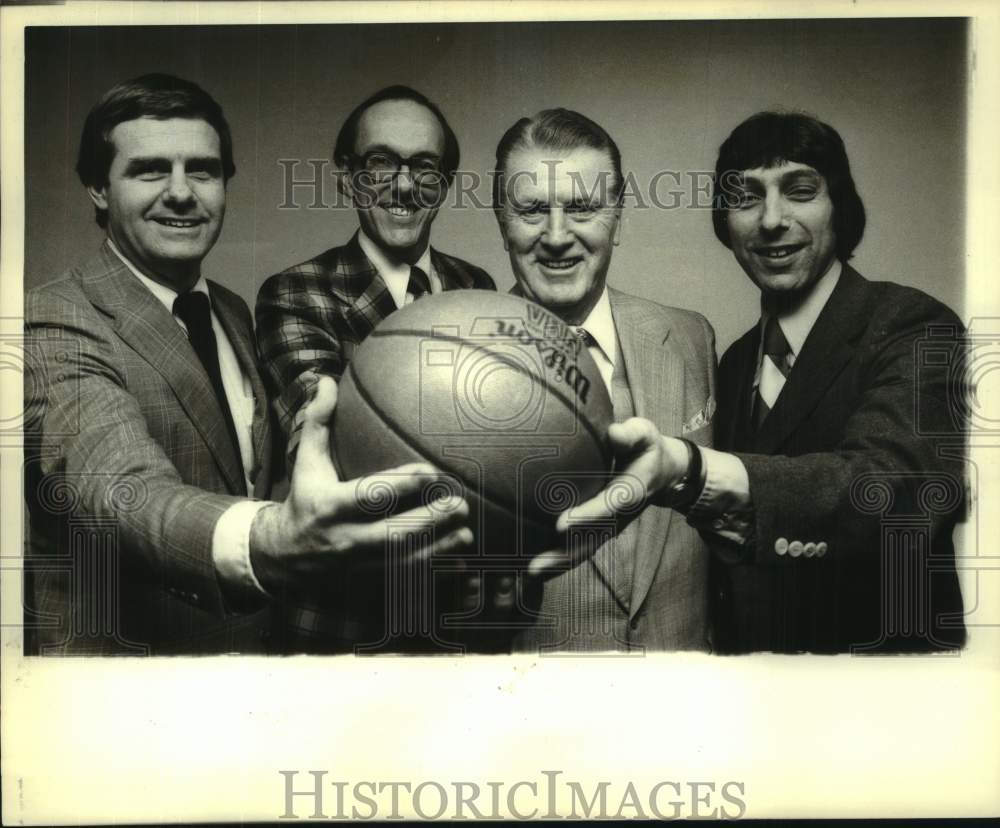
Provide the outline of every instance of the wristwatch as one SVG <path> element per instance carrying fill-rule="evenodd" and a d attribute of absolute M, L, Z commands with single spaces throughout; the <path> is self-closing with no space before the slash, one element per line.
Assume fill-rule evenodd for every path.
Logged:
<path fill-rule="evenodd" d="M 685 445 L 688 455 L 688 464 L 684 475 L 676 482 L 669 487 L 671 494 L 671 507 L 680 510 L 686 509 L 693 505 L 699 498 L 704 488 L 706 480 L 706 473 L 699 448 L 692 442 L 684 438 L 677 438 Z"/>

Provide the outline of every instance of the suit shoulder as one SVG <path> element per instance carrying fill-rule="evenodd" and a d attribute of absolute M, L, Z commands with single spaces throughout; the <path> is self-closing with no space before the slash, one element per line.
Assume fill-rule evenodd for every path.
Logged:
<path fill-rule="evenodd" d="M 341 271 L 345 246 L 335 246 L 315 256 L 288 267 L 266 279 L 260 290 L 261 293 L 279 292 L 283 287 L 326 278 Z"/>
<path fill-rule="evenodd" d="M 444 264 L 446 268 L 466 282 L 473 288 L 488 290 L 496 290 L 495 282 L 487 271 L 469 262 L 455 256 L 444 253 L 434 248 L 433 253 L 438 259 L 438 264 Z"/>
<path fill-rule="evenodd" d="M 889 281 L 866 281 L 873 296 L 872 309 L 872 321 L 877 324 L 880 320 L 886 323 L 893 323 L 897 326 L 905 326 L 919 323 L 950 325 L 963 329 L 960 319 L 954 311 L 942 302 L 919 289 Z"/>
<path fill-rule="evenodd" d="M 627 310 L 645 320 L 659 322 L 678 332 L 682 336 L 696 340 L 703 339 L 714 343 L 714 330 L 706 317 L 697 311 L 665 305 L 655 301 L 609 288 L 609 293 L 613 306 Z"/>
<path fill-rule="evenodd" d="M 78 266 L 66 271 L 56 278 L 25 292 L 25 321 L 29 324 L 34 323 L 68 321 L 86 315 L 101 316 L 83 290 L 83 268 Z"/>

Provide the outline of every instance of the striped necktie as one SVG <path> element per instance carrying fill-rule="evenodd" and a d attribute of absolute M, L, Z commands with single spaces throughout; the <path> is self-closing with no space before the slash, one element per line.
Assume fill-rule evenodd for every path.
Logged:
<path fill-rule="evenodd" d="M 594 338 L 586 329 L 581 326 L 573 326 L 572 329 L 575 334 L 581 341 L 584 346 L 588 348 L 596 344 L 596 340 Z"/>
<path fill-rule="evenodd" d="M 755 398 L 754 415 L 754 428 L 760 428 L 776 401 L 791 370 L 793 358 L 792 351 L 776 317 L 768 316 L 765 323 L 763 338 L 763 350 L 760 375 L 760 380 Z"/>
<path fill-rule="evenodd" d="M 431 292 L 430 284 L 428 276 L 422 269 L 416 266 L 411 266 L 409 278 L 407 286 L 407 292 L 412 296 L 414 301 Z"/>

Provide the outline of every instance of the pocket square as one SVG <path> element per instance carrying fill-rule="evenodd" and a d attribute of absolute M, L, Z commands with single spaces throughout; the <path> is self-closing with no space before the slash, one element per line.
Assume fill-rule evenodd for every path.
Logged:
<path fill-rule="evenodd" d="M 715 398 L 710 396 L 706 402 L 705 406 L 686 422 L 682 425 L 682 434 L 686 434 L 697 430 L 709 424 L 715 411 L 716 405 Z"/>

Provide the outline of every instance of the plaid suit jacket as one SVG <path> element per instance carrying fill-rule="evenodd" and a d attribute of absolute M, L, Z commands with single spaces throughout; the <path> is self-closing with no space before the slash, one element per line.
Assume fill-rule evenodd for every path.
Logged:
<path fill-rule="evenodd" d="M 601 545 L 592 559 L 544 583 L 536 624 L 516 636 L 513 649 L 520 651 L 559 650 L 709 650 L 708 597 L 709 552 L 700 536 L 682 517 L 666 507 L 647 506 L 631 531 L 634 566 L 630 582 L 616 582 L 613 556 L 620 553 L 616 537 Z M 611 307 L 636 415 L 653 421 L 662 434 L 684 436 L 698 444 L 711 445 L 711 417 L 714 409 L 715 377 L 714 331 L 701 314 L 657 304 L 609 288 Z"/>
<path fill-rule="evenodd" d="M 212 535 L 218 519 L 243 490 L 242 470 L 210 382 L 186 336 L 167 309 L 136 278 L 106 244 L 91 261 L 25 296 L 25 493 L 31 520 L 26 598 L 26 651 L 45 653 L 212 653 L 262 649 L 267 612 L 237 617 L 228 614 L 211 556 Z M 252 432 L 256 464 L 250 472 L 256 498 L 267 497 L 271 478 L 271 424 L 265 389 L 258 373 L 250 312 L 239 296 L 209 281 L 213 306 L 253 387 L 256 400 Z"/>
<path fill-rule="evenodd" d="M 319 375 L 327 375 L 339 380 L 357 347 L 382 320 L 397 309 L 386 284 L 362 250 L 356 233 L 346 245 L 330 249 L 316 257 L 270 277 L 260 288 L 256 306 L 257 332 L 262 365 L 280 425 L 288 439 L 288 455 L 293 458 L 301 425 L 301 412 Z M 445 290 L 468 288 L 495 290 L 494 281 L 484 270 L 431 248 L 431 262 Z"/>

